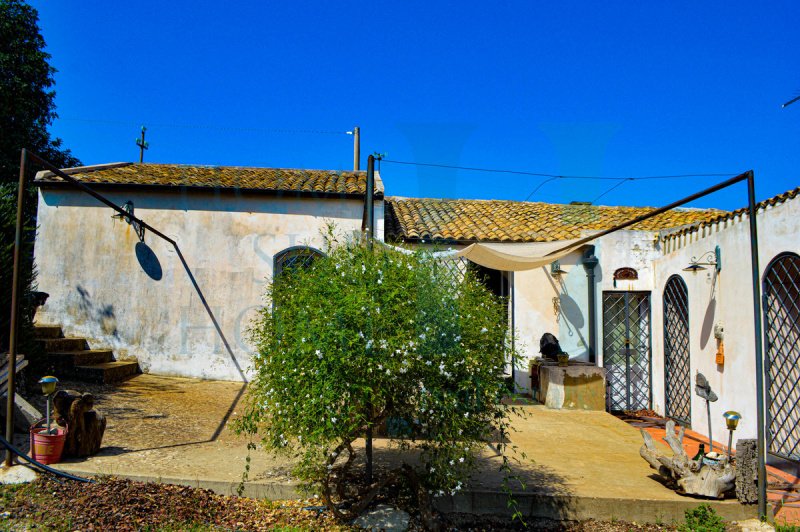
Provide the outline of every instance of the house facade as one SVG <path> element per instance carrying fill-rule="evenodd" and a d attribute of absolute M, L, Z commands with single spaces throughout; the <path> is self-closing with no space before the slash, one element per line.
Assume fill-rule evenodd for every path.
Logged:
<path fill-rule="evenodd" d="M 40 322 L 61 325 L 67 335 L 88 337 L 93 347 L 112 348 L 118 358 L 136 357 L 144 371 L 160 374 L 236 380 L 245 379 L 252 349 L 247 340 L 247 325 L 262 304 L 266 282 L 288 261 L 301 260 L 323 248 L 323 233 L 330 222 L 345 232 L 361 232 L 367 179 L 363 172 L 188 166 L 126 163 L 70 170 L 71 175 L 94 187 L 176 241 L 180 249 L 113 216 L 111 211 L 47 173 L 40 173 L 39 228 L 35 251 L 40 289 L 51 294 L 38 316 Z M 540 336 L 552 332 L 572 358 L 607 368 L 609 410 L 653 409 L 703 433 L 707 427 L 705 405 L 693 391 L 697 371 L 704 373 L 720 400 L 712 405 L 712 429 L 716 439 L 725 438 L 724 410 L 734 409 L 743 415 L 737 437 L 756 436 L 754 335 L 747 213 L 702 209 L 675 209 L 624 230 L 610 233 L 564 255 L 555 263 L 519 271 L 493 269 L 473 264 L 492 291 L 508 299 L 508 319 L 521 358 L 512 373 L 518 390 L 529 391 L 528 361 L 538 356 Z M 476 242 L 511 254 L 545 245 L 552 250 L 650 212 L 652 208 L 500 201 L 386 197 L 379 177 L 375 194 L 377 237 L 411 247 L 462 249 Z M 765 353 L 773 434 L 770 441 L 774 455 L 800 460 L 798 374 L 800 255 L 800 204 L 795 190 L 758 204 L 760 279 L 765 288 Z"/>
<path fill-rule="evenodd" d="M 133 210 L 134 214 L 178 243 L 178 248 L 145 230 L 143 234 L 93 198 L 45 172 L 38 174 L 35 182 L 39 185 L 38 231 L 35 249 L 39 288 L 51 295 L 37 315 L 38 322 L 60 325 L 67 336 L 87 338 L 91 348 L 112 348 L 117 359 L 137 358 L 142 371 L 158 374 L 229 380 L 245 380 L 253 348 L 248 342 L 247 328 L 258 309 L 262 307 L 265 288 L 276 267 L 322 248 L 328 225 L 333 223 L 341 232 L 361 231 L 367 174 L 356 172 L 193 166 L 126 163 L 69 170 L 69 174 L 96 189 L 117 204 Z M 383 184 L 377 176 L 375 193 L 377 230 L 382 233 Z"/>

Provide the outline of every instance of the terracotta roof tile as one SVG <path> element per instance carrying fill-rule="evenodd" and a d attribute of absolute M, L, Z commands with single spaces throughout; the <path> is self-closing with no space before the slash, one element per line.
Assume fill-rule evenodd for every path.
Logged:
<path fill-rule="evenodd" d="M 749 209 L 747 207 L 729 211 L 721 211 L 705 220 L 698 221 L 686 227 L 667 232 L 662 236 L 667 237 L 674 235 L 697 231 L 702 227 L 744 217 L 748 214 Z M 800 187 L 796 188 L 764 200 L 756 204 L 756 212 L 766 209 L 768 207 L 773 207 L 794 199 L 800 194 Z"/>
<path fill-rule="evenodd" d="M 619 207 L 539 203 L 490 200 L 427 199 L 387 197 L 385 212 L 386 239 L 410 241 L 421 240 L 519 242 L 552 241 L 579 238 L 584 230 L 604 230 L 652 211 L 653 207 Z M 727 214 L 721 210 L 676 209 L 632 226 L 633 230 L 658 230 L 697 223 Z"/>
<path fill-rule="evenodd" d="M 366 172 L 272 168 L 164 164 L 144 163 L 122 163 L 92 167 L 85 167 L 65 170 L 73 177 L 87 183 L 110 185 L 126 185 L 175 187 L 182 186 L 206 188 L 241 189 L 281 192 L 364 195 L 366 188 Z M 60 183 L 64 181 L 47 171 L 36 176 L 36 182 L 40 184 Z M 384 189 L 380 177 L 376 175 L 376 196 L 382 196 Z"/>

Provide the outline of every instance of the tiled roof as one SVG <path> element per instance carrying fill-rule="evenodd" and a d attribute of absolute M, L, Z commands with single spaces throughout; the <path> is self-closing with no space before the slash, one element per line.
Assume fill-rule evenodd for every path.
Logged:
<path fill-rule="evenodd" d="M 707 219 L 696 222 L 686 227 L 670 231 L 663 235 L 665 238 L 675 235 L 696 231 L 705 226 L 742 218 L 748 214 L 749 209 L 746 207 L 730 211 L 724 211 L 720 212 L 715 216 L 711 216 Z M 764 200 L 756 204 L 756 212 L 779 205 L 795 198 L 800 194 L 800 187 L 796 188 Z"/>
<path fill-rule="evenodd" d="M 652 207 L 619 207 L 521 202 L 492 200 L 427 199 L 386 197 L 385 230 L 387 240 L 437 240 L 463 242 L 481 241 L 498 242 L 526 242 L 567 240 L 581 237 L 581 231 L 608 229 L 654 210 Z M 701 222 L 725 214 L 725 210 L 675 209 L 632 226 L 631 230 L 658 230 Z"/>
<path fill-rule="evenodd" d="M 118 163 L 106 165 L 68 169 L 66 173 L 86 183 L 109 185 L 216 188 L 332 195 L 364 195 L 366 188 L 366 172 L 270 168 L 139 163 Z M 43 185 L 63 182 L 63 180 L 49 172 L 42 172 L 36 176 L 36 182 Z M 376 173 L 376 196 L 382 196 L 384 189 L 380 178 Z"/>

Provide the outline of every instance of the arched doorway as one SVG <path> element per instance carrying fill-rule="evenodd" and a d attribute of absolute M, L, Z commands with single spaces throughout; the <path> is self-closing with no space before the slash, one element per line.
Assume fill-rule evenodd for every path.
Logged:
<path fill-rule="evenodd" d="M 800 462 L 800 376 L 800 255 L 786 252 L 775 257 L 766 268 L 763 280 L 765 359 L 767 382 L 767 439 L 769 452 L 780 457 Z"/>
<path fill-rule="evenodd" d="M 687 427 L 691 427 L 691 383 L 688 290 L 686 284 L 680 276 L 674 274 L 668 280 L 665 286 L 663 297 L 664 327 L 664 366 L 665 388 L 665 410 L 668 417 Z"/>

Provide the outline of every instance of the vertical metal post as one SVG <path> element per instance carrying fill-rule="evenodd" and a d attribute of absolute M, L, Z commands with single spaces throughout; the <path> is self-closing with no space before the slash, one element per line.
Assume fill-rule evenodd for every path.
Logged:
<path fill-rule="evenodd" d="M 12 288 L 8 364 L 6 424 L 5 436 L 7 441 L 13 442 L 16 358 L 18 347 L 18 339 L 20 295 L 20 277 L 22 246 L 22 236 L 24 217 L 27 151 L 23 148 L 21 152 L 19 178 L 17 211 L 13 260 Z M 11 450 L 6 450 L 5 467 L 11 467 L 13 456 Z"/>
<path fill-rule="evenodd" d="M 596 363 L 597 359 L 596 354 L 597 345 L 596 332 L 596 304 L 595 281 L 595 268 L 599 262 L 598 258 L 594 255 L 595 247 L 594 245 L 588 247 L 584 254 L 584 257 L 582 262 L 587 275 L 588 293 L 588 305 L 589 309 L 588 314 L 589 337 L 588 356 L 589 363 Z"/>
<path fill-rule="evenodd" d="M 752 170 L 747 172 L 749 224 L 750 233 L 754 323 L 755 339 L 756 385 L 757 401 L 757 447 L 758 469 L 758 517 L 766 517 L 767 510 L 766 485 L 765 413 L 764 394 L 763 357 L 760 274 L 756 215 L 757 211 L 755 197 L 754 174 Z"/>
<path fill-rule="evenodd" d="M 354 141 L 354 171 L 360 171 L 360 127 L 356 126 L 353 131 Z"/>
<path fill-rule="evenodd" d="M 713 452 L 712 424 L 710 406 L 710 400 L 706 398 L 707 412 L 708 425 L 709 439 L 709 453 Z"/>
<path fill-rule="evenodd" d="M 365 194 L 366 226 L 366 236 L 368 249 L 373 249 L 374 231 L 374 155 L 369 155 L 368 160 Z M 371 485 L 373 478 L 373 429 L 372 424 L 373 406 L 371 400 L 367 405 L 367 430 L 365 439 L 366 467 L 366 483 Z"/>
<path fill-rule="evenodd" d="M 369 248 L 372 249 L 374 234 L 374 225 L 375 221 L 374 212 L 374 188 L 375 184 L 374 173 L 374 167 L 375 159 L 373 155 L 369 155 L 368 160 L 365 195 L 366 219 L 367 243 Z"/>

